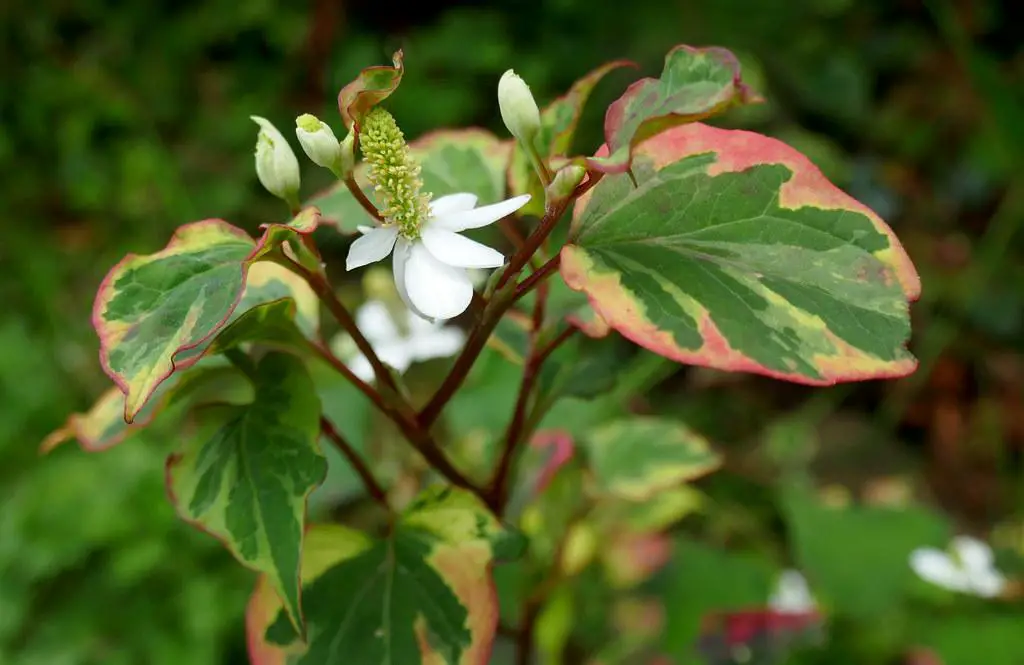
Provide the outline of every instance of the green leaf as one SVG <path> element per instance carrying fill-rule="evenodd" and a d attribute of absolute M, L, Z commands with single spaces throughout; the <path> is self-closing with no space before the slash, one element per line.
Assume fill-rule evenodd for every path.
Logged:
<path fill-rule="evenodd" d="M 291 665 L 342 665 L 350 663 L 440 663 L 471 665 L 487 664 L 496 631 L 498 607 L 489 570 L 501 533 L 496 521 L 472 495 L 459 489 L 435 488 L 427 491 L 409 506 L 386 539 L 378 541 L 343 527 L 316 527 L 309 533 L 309 542 L 330 540 L 330 548 L 318 547 L 324 553 L 305 556 L 303 563 L 304 601 L 310 637 L 304 651 L 285 615 L 269 611 L 266 595 L 255 611 L 250 605 L 249 637 L 254 651 L 266 656 L 257 665 L 285 662 L 271 658 L 289 652 Z"/>
<path fill-rule="evenodd" d="M 583 442 L 596 482 L 601 490 L 618 497 L 634 501 L 645 501 L 662 491 L 709 473 L 721 464 L 721 458 L 711 450 L 706 440 L 679 422 L 655 417 L 634 417 L 610 422 L 593 429 Z"/>
<path fill-rule="evenodd" d="M 574 83 L 566 94 L 555 100 L 541 111 L 541 128 L 535 140 L 535 146 L 541 156 L 549 160 L 567 155 L 570 151 L 577 126 L 585 105 L 596 85 L 610 72 L 622 67 L 636 65 L 627 61 L 614 61 L 597 68 Z M 531 200 L 520 210 L 520 214 L 542 215 L 544 211 L 544 190 L 522 146 L 516 142 L 508 172 L 508 179 L 511 191 L 516 195 L 527 193 L 532 195 Z"/>
<path fill-rule="evenodd" d="M 830 385 L 844 381 L 907 375 L 916 368 L 916 360 L 904 349 L 910 333 L 908 302 L 920 294 L 920 282 L 912 263 L 887 225 L 873 212 L 829 183 L 807 159 L 779 141 L 746 131 L 717 129 L 697 123 L 669 130 L 638 146 L 633 168 L 638 187 L 626 175 L 606 176 L 575 208 L 571 243 L 562 249 L 561 272 L 568 286 L 586 293 L 598 315 L 627 338 L 669 359 L 726 370 L 753 372 L 805 384 Z"/>
<path fill-rule="evenodd" d="M 175 356 L 180 352 L 200 345 L 225 324 L 238 303 L 245 284 L 246 260 L 256 247 L 254 241 L 242 231 L 221 220 L 206 220 L 180 227 L 164 250 L 147 256 L 128 255 L 110 271 L 100 286 L 93 309 L 93 324 L 100 338 L 100 359 L 105 371 L 126 395 L 124 417 L 130 423 L 153 392 L 175 369 Z"/>
<path fill-rule="evenodd" d="M 221 352 L 245 342 L 271 343 L 289 348 L 301 347 L 304 339 L 317 339 L 319 328 L 319 300 L 305 280 L 281 265 L 263 261 L 248 264 L 242 297 L 219 333 L 193 348 L 181 352 L 175 359 L 177 368 L 186 367 L 200 357 Z"/>
<path fill-rule="evenodd" d="M 784 492 L 783 507 L 790 529 L 795 556 L 799 567 L 807 576 L 812 587 L 840 612 L 858 617 L 869 618 L 893 609 L 908 596 L 917 580 L 909 567 L 908 558 L 913 549 L 926 546 L 944 547 L 948 539 L 947 526 L 938 516 L 922 508 L 855 507 L 835 508 L 818 503 L 813 495 L 798 486 Z"/>
<path fill-rule="evenodd" d="M 598 340 L 577 336 L 562 344 L 542 366 L 538 382 L 538 399 L 549 403 L 566 396 L 589 398 L 595 397 L 612 389 L 616 384 L 616 372 L 629 358 L 630 352 L 636 348 L 618 338 Z"/>
<path fill-rule="evenodd" d="M 243 565 L 266 574 L 284 602 L 289 620 L 297 627 L 303 625 L 300 607 L 299 568 L 307 496 L 326 476 L 326 463 L 318 445 L 320 406 L 312 380 L 299 358 L 283 353 L 270 353 L 263 357 L 254 371 L 255 399 L 248 405 L 226 409 L 223 415 L 204 429 L 203 435 L 191 438 L 180 453 L 168 459 L 169 492 L 180 516 L 220 539 Z"/>
<path fill-rule="evenodd" d="M 357 127 L 363 116 L 375 106 L 391 95 L 397 88 L 401 81 L 404 71 L 402 49 L 393 53 L 393 66 L 374 66 L 363 69 L 355 80 L 344 86 L 340 91 L 338 97 L 339 110 L 346 128 Z"/>
<path fill-rule="evenodd" d="M 1021 628 L 1024 618 L 1019 611 L 1000 615 L 995 613 L 951 615 L 930 617 L 914 615 L 912 631 L 917 645 L 930 648 L 941 658 L 942 665 L 974 665 L 983 661 L 987 665 L 1020 665 L 1024 647 L 1024 632 Z"/>
<path fill-rule="evenodd" d="M 505 175 L 513 145 L 511 141 L 503 141 L 486 130 L 474 128 L 459 130 L 445 130 L 429 133 L 410 143 L 410 152 L 420 162 L 424 191 L 432 193 L 434 199 L 450 194 L 464 192 L 477 194 L 479 206 L 495 203 L 505 198 Z"/>
<path fill-rule="evenodd" d="M 178 406 L 183 409 L 193 405 L 214 401 L 233 404 L 244 403 L 252 399 L 252 386 L 239 371 L 233 367 L 211 362 L 205 365 L 200 364 L 190 371 L 160 385 L 131 424 L 124 420 L 125 394 L 116 386 L 107 390 L 87 412 L 71 414 L 63 426 L 48 435 L 40 446 L 41 452 L 47 453 L 57 446 L 71 439 L 77 440 L 82 449 L 92 453 L 109 449 L 150 424 L 170 406 Z"/>
<path fill-rule="evenodd" d="M 589 167 L 608 173 L 623 173 L 630 168 L 633 148 L 644 140 L 676 125 L 697 121 L 719 113 L 733 106 L 760 101 L 759 97 L 747 88 L 740 78 L 740 66 L 733 53 L 721 48 L 696 48 L 683 45 L 674 48 L 666 56 L 664 67 L 660 79 L 646 78 L 632 84 L 622 96 L 610 105 L 605 117 L 604 130 L 607 153 L 588 159 Z"/>
<path fill-rule="evenodd" d="M 223 353 L 247 343 L 255 342 L 283 350 L 301 350 L 305 348 L 308 338 L 296 324 L 296 320 L 299 316 L 295 301 L 289 297 L 255 306 L 243 314 L 216 337 L 208 349 L 209 353 Z"/>
<path fill-rule="evenodd" d="M 505 195 L 505 175 L 512 147 L 511 141 L 502 141 L 486 130 L 470 128 L 462 130 L 443 130 L 427 134 L 409 144 L 411 153 L 420 162 L 424 191 L 432 193 L 434 199 L 451 193 L 468 192 L 478 195 L 478 206 L 501 201 Z M 351 194 L 344 183 L 337 183 L 327 190 L 313 197 L 308 204 L 318 207 L 324 218 L 337 225 L 342 231 L 355 232 L 357 226 L 374 223 L 372 219 Z M 358 185 L 372 202 L 374 191 L 367 178 L 365 163 L 359 165 L 354 172 L 354 177 Z"/>

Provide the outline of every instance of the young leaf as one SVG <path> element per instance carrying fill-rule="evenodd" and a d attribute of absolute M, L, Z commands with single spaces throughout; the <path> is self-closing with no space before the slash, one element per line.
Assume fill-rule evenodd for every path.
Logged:
<path fill-rule="evenodd" d="M 181 404 L 186 407 L 214 399 L 221 403 L 244 403 L 252 398 L 251 385 L 235 367 L 215 365 L 200 366 L 174 380 L 162 383 L 131 424 L 124 420 L 125 394 L 116 386 L 107 390 L 87 412 L 71 414 L 64 425 L 47 436 L 39 448 L 46 454 L 65 441 L 76 439 L 83 450 L 94 453 L 106 450 L 122 442 L 133 433 L 146 427 L 169 406 Z"/>
<path fill-rule="evenodd" d="M 488 662 L 497 626 L 498 606 L 489 570 L 493 556 L 499 556 L 502 534 L 495 519 L 470 494 L 457 489 L 437 488 L 429 490 L 406 509 L 387 539 L 375 542 L 363 534 L 339 527 L 316 527 L 309 535 L 311 544 L 318 529 L 330 528 L 333 550 L 326 556 L 306 556 L 303 563 L 304 603 L 309 630 L 308 646 L 303 651 L 286 616 L 279 612 L 267 628 L 261 618 L 273 616 L 264 603 L 250 608 L 249 636 L 251 653 L 262 654 L 262 659 L 253 658 L 256 665 L 275 665 L 283 647 L 293 655 L 292 665 L 344 665 L 350 663 L 446 663 L 450 665 L 482 665 Z"/>
<path fill-rule="evenodd" d="M 393 53 L 393 66 L 374 66 L 363 69 L 357 78 L 342 88 L 338 96 L 338 104 L 340 113 L 346 128 L 352 128 L 354 124 L 357 129 L 362 117 L 375 106 L 391 95 L 397 88 L 401 81 L 404 71 L 402 49 Z"/>
<path fill-rule="evenodd" d="M 420 164 L 424 190 L 431 193 L 435 199 L 448 194 L 466 192 L 478 195 L 478 205 L 486 205 L 503 200 L 505 192 L 505 172 L 509 161 L 512 145 L 511 141 L 502 141 L 486 130 L 472 128 L 461 130 L 443 130 L 427 134 L 409 144 L 410 151 Z M 308 204 L 318 206 L 324 218 L 334 222 L 342 231 L 355 232 L 358 225 L 374 224 L 373 220 L 351 194 L 344 183 L 337 183 L 327 190 L 315 196 Z M 373 188 L 367 180 L 365 164 L 361 164 L 354 170 L 354 177 L 358 185 L 371 201 L 375 198 Z"/>
<path fill-rule="evenodd" d="M 232 408 L 207 431 L 187 442 L 183 450 L 167 460 L 168 491 L 181 517 L 217 537 L 246 566 L 266 574 L 283 601 L 289 621 L 298 628 L 303 625 L 300 607 L 299 568 L 307 496 L 326 476 L 326 462 L 318 447 L 320 405 L 312 379 L 299 359 L 284 353 L 270 353 L 263 357 L 254 371 L 255 399 L 248 405 Z"/>
<path fill-rule="evenodd" d="M 645 501 L 662 491 L 709 473 L 720 465 L 721 458 L 711 450 L 706 440 L 679 422 L 655 417 L 636 417 L 613 421 L 595 428 L 583 441 L 594 476 L 601 490 L 618 497 L 634 501 Z"/>
<path fill-rule="evenodd" d="M 541 113 L 541 128 L 535 140 L 535 145 L 540 155 L 548 159 L 566 156 L 571 148 L 576 129 L 586 103 L 597 84 L 610 72 L 622 67 L 636 65 L 627 61 L 614 61 L 597 68 L 573 84 L 567 93 L 544 108 Z M 508 181 L 511 192 L 516 195 L 530 193 L 533 198 L 520 210 L 520 214 L 542 215 L 544 210 L 544 190 L 522 146 L 516 143 L 508 170 Z"/>
<path fill-rule="evenodd" d="M 249 260 L 254 262 L 270 255 L 294 260 L 313 273 L 322 273 L 324 268 L 319 252 L 308 240 L 312 233 L 324 222 L 332 222 L 323 218 L 319 209 L 312 206 L 304 207 L 292 220 L 284 224 L 278 223 L 263 224 L 260 228 L 263 232 L 257 248 Z"/>
<path fill-rule="evenodd" d="M 890 229 L 872 211 L 830 184 L 806 158 L 779 141 L 746 131 L 717 129 L 697 123 L 669 130 L 638 146 L 633 168 L 638 187 L 626 175 L 608 176 L 579 202 L 574 212 L 573 242 L 562 249 L 561 273 L 569 287 L 585 291 L 598 315 L 627 338 L 669 359 L 727 370 L 753 372 L 805 384 L 828 385 L 843 381 L 908 375 L 917 362 L 904 348 L 910 333 L 908 302 L 919 295 L 920 283 L 914 267 Z"/>
<path fill-rule="evenodd" d="M 700 120 L 721 112 L 732 106 L 759 101 L 759 97 L 741 82 L 739 64 L 734 55 L 721 47 L 697 48 L 681 45 L 668 52 L 660 79 L 646 78 L 632 84 L 623 95 L 609 107 L 605 117 L 604 132 L 608 153 L 587 159 L 591 168 L 608 173 L 622 173 L 630 169 L 633 148 L 643 141 L 671 127 Z"/>
<path fill-rule="evenodd" d="M 241 297 L 245 281 L 245 261 L 256 245 L 253 240 L 241 230 L 221 220 L 205 220 L 180 227 L 164 250 L 147 256 L 129 255 L 113 268 L 102 282 L 93 307 L 93 324 L 100 338 L 100 359 L 105 371 L 126 395 L 124 417 L 130 423 L 153 392 L 174 370 L 176 354 L 201 344 L 226 323 Z"/>

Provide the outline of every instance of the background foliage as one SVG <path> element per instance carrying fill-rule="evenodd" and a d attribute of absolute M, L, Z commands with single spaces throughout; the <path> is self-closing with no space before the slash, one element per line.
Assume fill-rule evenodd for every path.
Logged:
<path fill-rule="evenodd" d="M 943 623 L 923 609 L 900 613 L 898 621 L 859 620 L 887 616 L 906 572 L 872 568 L 869 544 L 948 530 L 995 529 L 1001 562 L 1009 572 L 1024 558 L 1024 266 L 1018 226 L 1024 214 L 1024 196 L 1018 175 L 1024 162 L 1024 56 L 1014 26 L 1021 13 L 1008 2 L 796 0 L 636 0 L 626 14 L 621 5 L 579 2 L 423 3 L 405 15 L 382 3 L 341 4 L 330 0 L 129 4 L 17 0 L 6 8 L 0 92 L 0 189 L 5 205 L 0 325 L 0 664 L 245 663 L 242 614 L 252 581 L 215 542 L 177 521 L 163 491 L 162 463 L 174 438 L 158 431 L 97 457 L 68 446 L 41 460 L 35 445 L 72 410 L 85 407 L 107 384 L 96 361 L 97 340 L 88 323 L 92 296 L 103 273 L 127 251 L 154 252 L 181 223 L 217 215 L 251 230 L 280 211 L 256 181 L 252 163 L 256 112 L 285 127 L 304 110 L 336 123 L 335 91 L 365 65 L 383 62 L 398 45 L 405 49 L 409 71 L 390 107 L 410 138 L 441 126 L 481 125 L 502 133 L 494 90 L 501 71 L 514 66 L 543 104 L 603 61 L 626 56 L 655 74 L 666 50 L 678 43 L 725 45 L 742 56 L 746 77 L 770 102 L 732 114 L 725 122 L 776 136 L 808 154 L 831 179 L 891 222 L 919 268 L 926 289 L 914 313 L 919 372 L 907 379 L 820 390 L 682 367 L 664 380 L 636 409 L 684 419 L 726 455 L 725 470 L 699 482 L 717 507 L 676 542 L 676 555 L 708 564 L 665 568 L 669 632 L 683 641 L 703 612 L 722 603 L 756 603 L 766 595 L 769 560 L 807 564 L 841 614 L 823 662 L 884 662 L 918 643 L 939 645 L 948 663 L 972 662 L 980 647 L 1011 639 L 1018 616 L 979 610 Z M 875 519 L 872 507 L 850 520 L 823 513 L 816 498 L 772 491 L 784 473 L 801 474 L 871 504 L 893 504 L 913 494 L 943 512 L 945 523 L 924 510 Z M 599 141 L 601 111 L 630 77 L 617 71 L 597 88 L 577 141 L 589 149 Z M 725 590 L 692 570 L 716 570 L 714 577 L 753 580 Z M 306 192 L 329 178 L 303 160 Z"/>

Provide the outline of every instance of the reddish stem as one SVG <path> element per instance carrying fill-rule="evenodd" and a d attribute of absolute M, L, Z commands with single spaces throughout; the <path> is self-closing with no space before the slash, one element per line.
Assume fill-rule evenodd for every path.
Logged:
<path fill-rule="evenodd" d="M 560 254 L 557 254 L 531 274 L 516 287 L 514 301 L 517 301 L 528 293 L 535 287 L 539 285 L 548 277 L 558 269 L 560 265 Z"/>
<path fill-rule="evenodd" d="M 349 174 L 343 181 L 353 196 L 370 216 L 380 222 L 385 221 L 376 206 L 367 198 L 365 194 L 358 185 L 353 175 Z"/>
<path fill-rule="evenodd" d="M 347 440 L 343 437 L 326 417 L 320 416 L 321 433 L 336 446 L 359 476 L 371 497 L 390 512 L 390 508 L 386 492 L 374 477 L 370 469 Z"/>

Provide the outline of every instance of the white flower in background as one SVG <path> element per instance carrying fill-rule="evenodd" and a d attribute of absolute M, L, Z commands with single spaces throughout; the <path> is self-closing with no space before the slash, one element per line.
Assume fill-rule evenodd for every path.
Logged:
<path fill-rule="evenodd" d="M 460 235 L 459 231 L 486 226 L 516 211 L 529 201 L 530 195 L 523 195 L 495 204 L 476 208 L 477 197 L 469 192 L 443 196 L 429 204 L 429 215 L 420 228 L 418 238 L 411 239 L 401 234 L 397 225 L 374 227 L 360 226 L 359 230 L 363 235 L 352 244 L 345 267 L 351 270 L 385 258 L 394 251 L 393 266 L 396 288 L 402 299 L 415 313 L 432 320 L 446 320 L 459 315 L 469 307 L 474 289 L 473 278 L 467 269 L 497 268 L 504 264 L 505 258 L 501 253 L 485 245 Z"/>
<path fill-rule="evenodd" d="M 1001 594 L 1006 585 L 1006 578 L 995 568 L 993 552 L 987 543 L 968 536 L 958 536 L 952 540 L 950 552 L 942 551 L 935 548 L 919 548 L 911 553 L 909 560 L 912 570 L 921 578 L 935 585 L 957 592 L 988 598 L 996 597 Z"/>
<path fill-rule="evenodd" d="M 788 569 L 783 571 L 778 580 L 776 588 L 770 597 L 768 603 L 771 609 L 779 613 L 800 614 L 816 611 L 816 605 L 810 592 L 808 584 L 804 576 L 798 570 Z"/>
<path fill-rule="evenodd" d="M 403 312 L 405 319 L 397 323 L 384 303 L 376 300 L 369 300 L 356 311 L 356 324 L 381 360 L 401 373 L 407 370 L 412 363 L 436 358 L 452 356 L 460 350 L 465 340 L 465 335 L 460 329 L 429 322 L 407 311 Z M 366 357 L 357 352 L 346 363 L 355 375 L 366 382 L 374 378 L 373 369 Z M 347 336 L 341 335 L 333 345 L 338 355 L 344 357 L 352 354 L 341 349 L 349 348 Z"/>
<path fill-rule="evenodd" d="M 284 136 L 267 119 L 257 116 L 249 116 L 260 126 L 255 153 L 255 166 L 258 178 L 263 186 L 276 197 L 283 199 L 291 204 L 297 204 L 297 197 L 300 185 L 300 177 L 298 160 Z"/>

